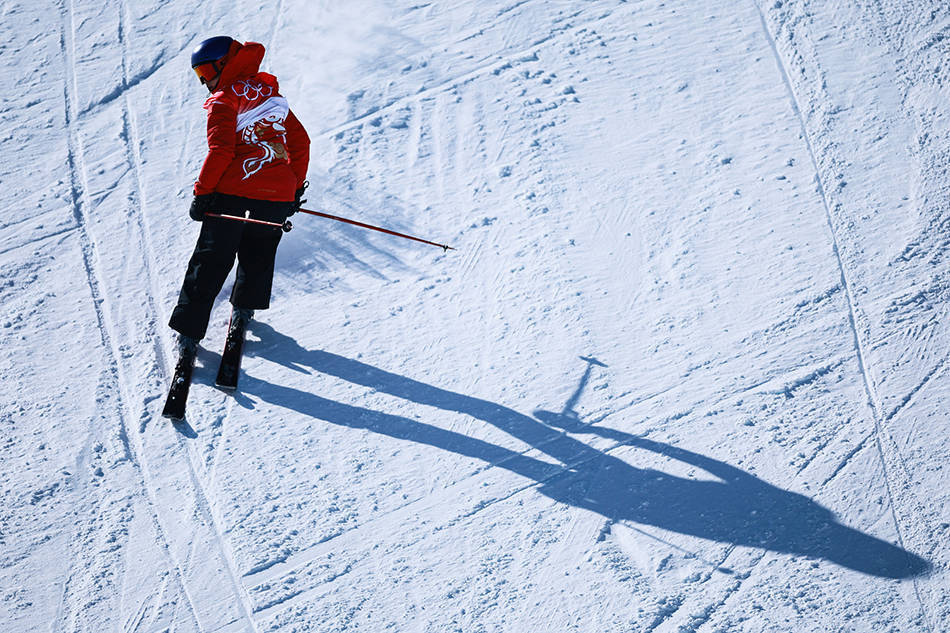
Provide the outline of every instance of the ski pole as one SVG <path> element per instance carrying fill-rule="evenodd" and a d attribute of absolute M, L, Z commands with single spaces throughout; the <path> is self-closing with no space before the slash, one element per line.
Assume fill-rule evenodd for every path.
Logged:
<path fill-rule="evenodd" d="M 206 213 L 205 217 L 220 218 L 273 227 L 288 232 L 292 229 L 292 223 L 288 220 L 283 223 L 272 222 L 224 214 L 210 213 Z"/>
<path fill-rule="evenodd" d="M 305 213 L 342 222 L 400 237 L 443 248 L 444 251 L 451 250 L 457 250 L 453 247 L 437 243 L 372 225 L 341 217 L 321 212 L 300 208 L 299 211 Z"/>

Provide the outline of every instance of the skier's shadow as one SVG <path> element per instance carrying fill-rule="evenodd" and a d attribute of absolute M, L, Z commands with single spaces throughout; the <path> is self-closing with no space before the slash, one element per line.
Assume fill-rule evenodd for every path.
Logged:
<path fill-rule="evenodd" d="M 562 463 L 558 466 L 485 441 L 404 417 L 335 402 L 303 391 L 245 376 L 243 390 L 263 400 L 341 426 L 359 428 L 471 457 L 506 469 L 539 483 L 538 491 L 556 501 L 593 511 L 612 521 L 630 521 L 719 542 L 823 559 L 869 575 L 897 579 L 923 575 L 932 568 L 929 562 L 897 546 L 839 523 L 831 512 L 805 496 L 778 488 L 740 469 L 693 452 L 612 429 L 582 425 L 571 407 L 589 377 L 593 359 L 585 359 L 589 366 L 574 397 L 561 413 L 536 411 L 536 419 L 495 403 L 455 393 L 324 351 L 306 349 L 264 324 L 253 322 L 251 331 L 262 340 L 248 342 L 247 352 L 305 373 L 316 371 L 413 402 L 475 417 L 496 427 Z M 665 456 L 705 471 L 717 480 L 695 480 L 635 466 L 573 438 L 564 431 L 582 431 Z"/>

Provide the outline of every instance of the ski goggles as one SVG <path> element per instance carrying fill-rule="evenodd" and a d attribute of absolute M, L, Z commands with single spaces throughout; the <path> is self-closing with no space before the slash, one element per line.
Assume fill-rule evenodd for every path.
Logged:
<path fill-rule="evenodd" d="M 202 84 L 206 84 L 217 78 L 220 73 L 221 67 L 215 60 L 211 62 L 207 62 L 194 67 L 193 69 L 198 77 Z"/>

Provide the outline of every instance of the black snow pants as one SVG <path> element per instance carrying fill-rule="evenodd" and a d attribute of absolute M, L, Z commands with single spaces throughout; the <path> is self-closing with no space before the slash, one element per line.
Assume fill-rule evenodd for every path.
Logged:
<path fill-rule="evenodd" d="M 177 305 L 173 310 L 169 323 L 171 328 L 187 336 L 200 340 L 205 336 L 213 305 L 233 266 L 236 256 L 238 262 L 235 282 L 231 294 L 230 301 L 234 307 L 257 310 L 269 308 L 276 251 L 283 232 L 276 228 L 217 218 L 205 218 L 184 278 Z M 282 223 L 290 212 L 292 203 L 257 200 L 230 195 L 218 194 L 213 212 L 244 217 L 247 210 L 251 218 Z"/>

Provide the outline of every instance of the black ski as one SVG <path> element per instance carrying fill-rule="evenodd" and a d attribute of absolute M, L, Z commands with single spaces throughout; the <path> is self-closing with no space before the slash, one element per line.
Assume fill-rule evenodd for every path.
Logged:
<path fill-rule="evenodd" d="M 215 384 L 218 388 L 228 391 L 236 390 L 240 371 L 247 324 L 245 321 L 238 319 L 232 314 L 228 335 L 222 356 Z"/>
<path fill-rule="evenodd" d="M 186 403 L 192 378 L 196 355 L 195 351 L 183 351 L 177 362 L 169 391 L 162 413 L 163 417 L 179 422 L 184 419 Z"/>

